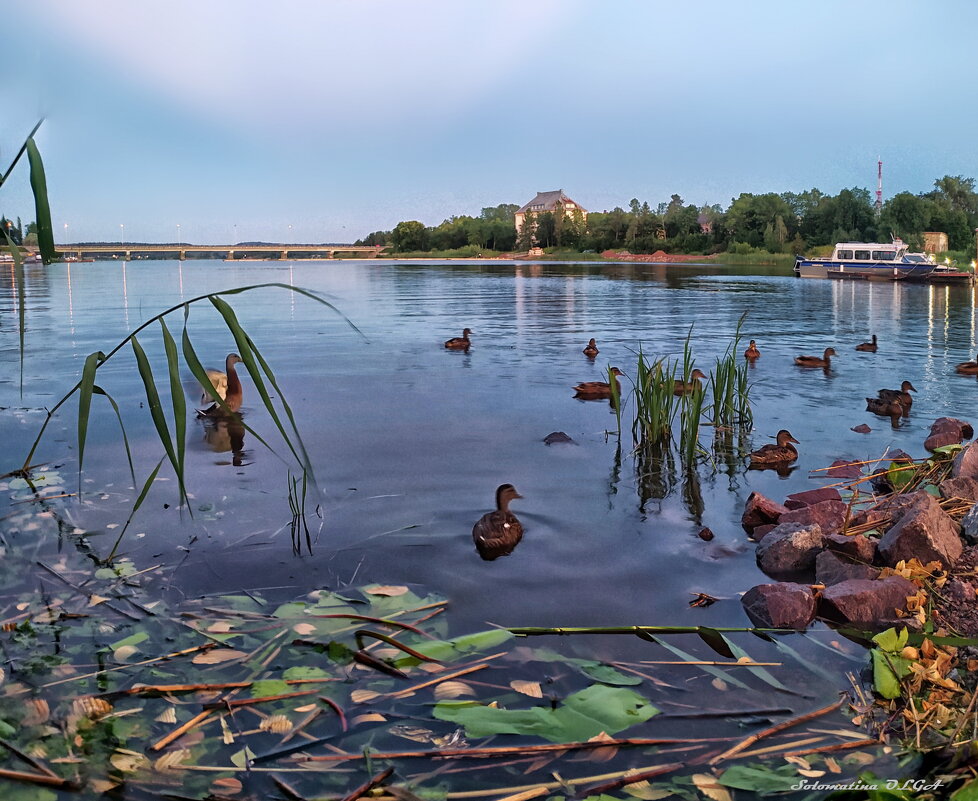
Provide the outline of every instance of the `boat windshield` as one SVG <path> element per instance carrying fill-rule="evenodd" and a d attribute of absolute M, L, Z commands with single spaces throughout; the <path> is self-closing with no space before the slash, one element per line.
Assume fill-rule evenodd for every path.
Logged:
<path fill-rule="evenodd" d="M 921 254 L 906 254 L 902 259 L 907 263 L 926 263 L 930 261 L 925 255 Z"/>

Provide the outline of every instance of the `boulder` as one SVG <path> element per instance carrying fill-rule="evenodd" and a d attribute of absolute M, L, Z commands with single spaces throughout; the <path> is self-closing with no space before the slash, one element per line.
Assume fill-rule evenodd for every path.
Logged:
<path fill-rule="evenodd" d="M 547 435 L 542 441 L 549 446 L 555 444 L 577 444 L 571 437 L 564 432 L 560 431 L 556 431 Z"/>
<path fill-rule="evenodd" d="M 872 564 L 875 560 L 877 548 L 877 540 L 861 535 L 830 534 L 825 536 L 825 545 L 828 550 L 848 557 L 853 560 L 867 564 Z"/>
<path fill-rule="evenodd" d="M 940 490 L 944 498 L 960 498 L 969 501 L 973 503 L 978 502 L 978 479 L 967 477 L 957 477 L 948 479 L 940 484 Z"/>
<path fill-rule="evenodd" d="M 879 575 L 880 569 L 854 560 L 849 557 L 830 550 L 825 550 L 817 555 L 815 564 L 816 582 L 829 586 L 851 579 L 874 579 Z"/>
<path fill-rule="evenodd" d="M 862 477 L 862 469 L 864 465 L 858 462 L 852 462 L 844 460 L 835 460 L 826 472 L 826 476 L 834 478 L 853 479 Z"/>
<path fill-rule="evenodd" d="M 770 524 L 777 524 L 779 516 L 788 510 L 783 506 L 755 491 L 748 497 L 742 517 L 742 525 L 745 531 L 749 534 L 753 533 L 754 529 L 761 525 Z"/>
<path fill-rule="evenodd" d="M 824 533 L 835 533 L 841 531 L 845 523 L 848 508 L 846 504 L 840 500 L 824 500 L 816 503 L 787 511 L 778 518 L 778 524 L 787 523 L 798 523 L 804 525 L 817 524 Z"/>
<path fill-rule="evenodd" d="M 958 526 L 940 506 L 937 500 L 926 492 L 914 493 L 914 502 L 905 512 L 897 523 L 884 534 L 880 541 L 878 550 L 883 563 L 892 566 L 901 560 L 916 558 L 923 564 L 937 559 L 946 569 L 952 567 L 964 550 Z"/>
<path fill-rule="evenodd" d="M 969 510 L 961 521 L 962 532 L 962 536 L 965 542 L 969 545 L 974 545 L 978 544 L 978 504 Z"/>
<path fill-rule="evenodd" d="M 853 427 L 850 430 L 857 433 L 870 433 L 872 430 L 867 424 L 863 423 Z"/>
<path fill-rule="evenodd" d="M 798 509 L 828 500 L 841 501 L 841 496 L 838 490 L 834 488 L 820 488 L 812 490 L 795 493 L 788 495 L 785 500 L 784 505 L 788 510 L 793 510 Z"/>
<path fill-rule="evenodd" d="M 814 593 L 809 586 L 787 582 L 757 585 L 742 596 L 742 603 L 749 618 L 757 627 L 774 628 L 805 629 L 814 617 L 816 605 Z"/>
<path fill-rule="evenodd" d="M 894 524 L 899 521 L 910 508 L 920 501 L 919 496 L 928 494 L 922 490 L 914 493 L 900 493 L 886 498 L 872 507 L 854 514 L 849 522 L 851 527 L 860 527 L 866 524 L 875 525 L 879 524 L 881 528 Z"/>
<path fill-rule="evenodd" d="M 713 540 L 715 536 L 713 531 L 708 527 L 702 527 L 696 536 L 705 541 L 709 541 Z"/>
<path fill-rule="evenodd" d="M 944 417 L 937 419 L 931 426 L 930 435 L 923 444 L 926 449 L 931 450 L 948 445 L 959 443 L 966 439 L 970 439 L 975 435 L 972 426 L 966 422 L 955 418 Z"/>
<path fill-rule="evenodd" d="M 776 528 L 776 524 L 767 524 L 756 527 L 751 534 L 752 539 L 758 542 L 767 534 Z"/>
<path fill-rule="evenodd" d="M 952 476 L 957 477 L 978 478 L 978 443 L 972 443 L 966 447 L 955 457 L 952 467 Z"/>
<path fill-rule="evenodd" d="M 824 548 L 824 539 L 821 529 L 817 524 L 805 525 L 794 523 L 783 523 L 767 534 L 757 546 L 756 556 L 758 564 L 765 573 L 773 576 L 794 574 L 813 569 L 817 554 Z"/>
<path fill-rule="evenodd" d="M 901 576 L 890 576 L 884 579 L 850 579 L 828 587 L 823 591 L 819 608 L 819 615 L 837 623 L 865 626 L 874 629 L 887 627 L 896 621 L 896 609 L 906 610 L 906 598 L 917 593 L 917 586 Z"/>

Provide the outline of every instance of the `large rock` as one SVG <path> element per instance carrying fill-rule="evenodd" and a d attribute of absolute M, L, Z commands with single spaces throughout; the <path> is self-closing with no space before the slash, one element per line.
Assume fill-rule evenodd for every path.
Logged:
<path fill-rule="evenodd" d="M 890 576 L 884 579 L 873 580 L 865 579 L 850 579 L 828 587 L 823 591 L 819 608 L 819 615 L 836 623 L 851 624 L 875 629 L 890 626 L 897 618 L 896 609 L 906 610 L 906 598 L 917 593 L 917 586 L 901 576 Z"/>
<path fill-rule="evenodd" d="M 961 521 L 962 533 L 962 537 L 968 545 L 974 545 L 978 544 L 978 504 L 969 510 Z"/>
<path fill-rule="evenodd" d="M 844 527 L 848 506 L 840 500 L 824 500 L 816 503 L 787 511 L 778 518 L 779 525 L 783 523 L 798 523 L 804 525 L 817 524 L 824 533 L 837 533 Z"/>
<path fill-rule="evenodd" d="M 948 479 L 940 484 L 940 490 L 944 498 L 960 498 L 969 501 L 973 503 L 978 502 L 978 479 L 967 477 L 957 477 Z"/>
<path fill-rule="evenodd" d="M 777 524 L 779 516 L 788 510 L 784 506 L 764 496 L 760 492 L 753 491 L 748 498 L 742 518 L 742 525 L 747 534 L 752 534 L 756 527 L 767 524 Z"/>
<path fill-rule="evenodd" d="M 767 534 L 757 547 L 756 556 L 758 564 L 765 573 L 774 576 L 790 575 L 813 570 L 817 554 L 824 548 L 824 539 L 821 529 L 817 524 L 805 525 L 794 523 L 783 523 Z"/>
<path fill-rule="evenodd" d="M 936 420 L 931 426 L 930 435 L 924 443 L 924 447 L 929 450 L 934 450 L 939 447 L 959 443 L 966 439 L 971 439 L 974 435 L 973 428 L 968 422 L 954 418 L 944 417 Z"/>
<path fill-rule="evenodd" d="M 756 626 L 767 628 L 805 629 L 814 617 L 816 605 L 814 593 L 808 586 L 787 582 L 757 585 L 743 595 L 742 601 L 745 611 Z"/>
<path fill-rule="evenodd" d="M 915 493 L 899 493 L 886 498 L 871 508 L 859 512 L 853 515 L 850 521 L 850 527 L 861 527 L 867 524 L 874 526 L 878 525 L 881 529 L 898 522 L 914 504 L 919 502 L 919 496 L 928 494 L 922 490 Z"/>
<path fill-rule="evenodd" d="M 854 535 L 836 534 L 825 535 L 825 545 L 828 550 L 844 555 L 856 561 L 870 564 L 875 561 L 878 541 L 860 534 Z"/>
<path fill-rule="evenodd" d="M 778 526 L 775 524 L 764 524 L 766 525 L 761 525 L 755 528 L 751 534 L 752 539 L 758 542 L 765 536 Z"/>
<path fill-rule="evenodd" d="M 952 465 L 952 476 L 957 477 L 978 478 L 978 441 L 965 447 L 955 458 Z"/>
<path fill-rule="evenodd" d="M 817 582 L 826 586 L 834 585 L 850 579 L 874 579 L 879 575 L 880 569 L 871 565 L 853 560 L 849 557 L 826 549 L 817 555 L 815 564 L 816 578 Z"/>
<path fill-rule="evenodd" d="M 914 503 L 903 515 L 898 522 L 885 533 L 881 539 L 878 550 L 883 563 L 892 566 L 901 560 L 916 558 L 923 564 L 937 559 L 946 569 L 952 567 L 962 553 L 963 547 L 958 526 L 948 514 L 941 509 L 937 500 L 926 492 L 915 493 Z"/>
<path fill-rule="evenodd" d="M 789 510 L 798 509 L 828 500 L 841 501 L 841 495 L 837 489 L 831 487 L 827 487 L 790 494 L 785 498 L 784 506 Z"/>

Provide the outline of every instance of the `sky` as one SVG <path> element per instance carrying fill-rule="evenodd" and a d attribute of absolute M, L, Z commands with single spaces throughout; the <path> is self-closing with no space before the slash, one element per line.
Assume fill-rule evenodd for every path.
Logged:
<path fill-rule="evenodd" d="M 561 189 L 591 212 L 626 206 L 633 197 L 654 205 L 678 192 L 687 203 L 728 205 L 740 193 L 876 188 L 876 161 L 884 161 L 884 195 L 928 191 L 943 174 L 978 178 L 976 71 L 972 56 L 978 6 L 973 0 L 699 0 L 280 0 L 276 3 L 247 0 L 0 0 L 6 32 L 0 54 L 0 171 L 6 168 L 38 117 L 46 119 L 35 140 L 45 161 L 56 241 L 129 241 L 222 244 L 235 241 L 348 242 L 409 219 L 429 225 L 503 203 L 525 203 L 539 191 Z M 0 190 L 0 214 L 34 218 L 25 159 Z"/>

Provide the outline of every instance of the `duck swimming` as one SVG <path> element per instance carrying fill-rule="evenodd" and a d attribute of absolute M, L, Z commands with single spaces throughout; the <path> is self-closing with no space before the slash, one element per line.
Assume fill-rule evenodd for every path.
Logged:
<path fill-rule="evenodd" d="M 592 382 L 582 382 L 574 387 L 575 393 L 575 397 L 583 399 L 610 399 L 612 396 L 612 389 L 610 384 L 605 382 L 594 381 Z M 619 396 L 621 391 L 620 383 L 616 377 L 624 374 L 616 367 L 611 367 L 610 369 L 615 378 L 616 389 Z"/>
<path fill-rule="evenodd" d="M 855 351 L 868 352 L 877 352 L 877 336 L 873 333 L 871 342 L 865 342 L 855 346 Z"/>
<path fill-rule="evenodd" d="M 744 353 L 745 358 L 752 361 L 760 357 L 760 350 L 756 347 L 755 340 L 752 339 Z"/>
<path fill-rule="evenodd" d="M 955 367 L 955 371 L 960 374 L 973 375 L 978 374 L 978 360 L 974 361 L 969 361 L 960 363 Z"/>
<path fill-rule="evenodd" d="M 833 347 L 826 348 L 821 358 L 813 356 L 801 356 L 795 357 L 794 361 L 796 365 L 804 367 L 815 367 L 830 368 L 830 357 L 837 355 Z"/>
<path fill-rule="evenodd" d="M 889 401 L 896 400 L 901 404 L 905 412 L 909 412 L 913 402 L 912 396 L 908 393 L 911 391 L 917 391 L 910 381 L 903 381 L 899 390 L 891 389 L 882 389 L 878 390 L 878 397 L 883 400 Z"/>
<path fill-rule="evenodd" d="M 690 393 L 701 388 L 700 379 L 708 378 L 703 372 L 698 369 L 694 369 L 690 376 L 690 381 L 684 382 L 678 379 L 674 381 L 674 395 L 681 395 Z"/>
<path fill-rule="evenodd" d="M 237 353 L 231 353 L 226 356 L 225 372 L 210 369 L 206 371 L 207 376 L 213 387 L 216 394 L 223 399 L 231 413 L 236 413 L 240 409 L 243 398 L 243 392 L 241 383 L 235 369 L 235 365 L 243 361 Z M 226 415 L 227 411 L 219 403 L 214 403 L 210 406 L 198 412 L 199 416 L 213 417 Z M 205 388 L 202 394 L 201 403 L 206 403 L 214 398 Z"/>
<path fill-rule="evenodd" d="M 455 337 L 448 340 L 444 343 L 444 347 L 448 349 L 463 350 L 468 350 L 470 346 L 469 334 L 473 332 L 469 328 L 465 328 L 461 337 Z"/>
<path fill-rule="evenodd" d="M 582 352 L 588 357 L 592 359 L 598 355 L 599 351 L 596 345 L 596 342 L 594 338 L 591 338 L 586 346 Z"/>
<path fill-rule="evenodd" d="M 512 484 L 506 483 L 499 486 L 496 491 L 496 510 L 483 515 L 473 527 L 472 534 L 474 542 L 480 554 L 486 559 L 492 559 L 510 553 L 520 541 L 523 535 L 522 523 L 509 510 L 509 504 L 512 500 L 523 498 Z"/>
<path fill-rule="evenodd" d="M 750 466 L 784 466 L 798 458 L 797 450 L 789 443 L 799 443 L 787 430 L 782 429 L 777 433 L 776 440 L 777 444 L 766 444 L 758 450 L 749 454 Z"/>
<path fill-rule="evenodd" d="M 905 408 L 898 399 L 866 398 L 867 405 L 866 410 L 881 416 L 887 416 L 893 418 L 897 418 L 903 415 Z"/>

